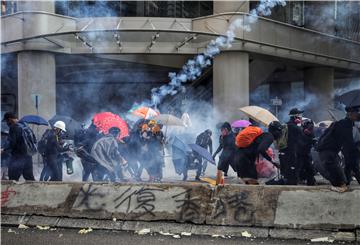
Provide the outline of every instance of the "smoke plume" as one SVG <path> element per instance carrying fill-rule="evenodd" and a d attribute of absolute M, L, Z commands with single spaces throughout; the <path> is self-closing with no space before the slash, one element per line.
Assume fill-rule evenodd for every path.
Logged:
<path fill-rule="evenodd" d="M 271 14 L 271 9 L 278 5 L 285 6 L 286 2 L 283 0 L 261 0 L 258 6 L 250 11 L 249 15 L 245 17 L 244 21 L 241 19 L 234 20 L 229 26 L 225 36 L 220 36 L 209 43 L 205 49 L 204 53 L 198 55 L 194 58 L 187 61 L 186 63 L 178 73 L 169 73 L 170 82 L 169 83 L 158 88 L 152 89 L 151 100 L 151 106 L 157 107 L 167 95 L 175 95 L 180 91 L 184 91 L 184 86 L 182 85 L 188 81 L 192 81 L 200 77 L 204 68 L 210 66 L 213 58 L 218 54 L 219 54 L 222 48 L 230 48 L 235 38 L 235 31 L 240 28 L 246 31 L 251 31 L 250 25 L 256 22 L 259 16 L 267 16 Z"/>

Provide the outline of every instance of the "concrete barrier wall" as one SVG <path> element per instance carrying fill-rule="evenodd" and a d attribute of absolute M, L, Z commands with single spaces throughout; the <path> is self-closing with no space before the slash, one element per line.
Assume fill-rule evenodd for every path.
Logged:
<path fill-rule="evenodd" d="M 360 227 L 360 188 L 341 194 L 332 192 L 323 187 L 280 187 L 231 185 L 213 188 L 208 185 L 187 183 L 181 184 L 113 184 L 89 183 L 48 183 L 32 182 L 22 183 L 2 182 L 1 213 L 5 214 L 58 216 L 67 217 L 97 219 L 110 219 L 142 221 L 156 221 L 189 222 L 197 224 L 241 226 L 322 229 L 355 229 Z"/>

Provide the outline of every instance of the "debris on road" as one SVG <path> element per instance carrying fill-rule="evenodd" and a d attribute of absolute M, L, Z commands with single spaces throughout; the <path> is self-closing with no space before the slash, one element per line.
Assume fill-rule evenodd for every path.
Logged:
<path fill-rule="evenodd" d="M 17 234 L 16 231 L 13 230 L 9 228 L 8 231 L 8 233 L 13 233 Z"/>
<path fill-rule="evenodd" d="M 86 234 L 93 231 L 93 229 L 89 227 L 88 229 L 84 228 L 84 229 L 79 230 L 78 234 Z"/>
<path fill-rule="evenodd" d="M 252 236 L 249 232 L 245 231 L 241 233 L 241 236 L 244 237 L 248 238 L 252 237 Z"/>
<path fill-rule="evenodd" d="M 149 228 L 145 228 L 139 231 L 135 231 L 136 234 L 141 235 L 145 235 L 150 233 L 151 232 Z"/>
<path fill-rule="evenodd" d="M 311 242 L 330 242 L 330 243 L 334 242 L 334 239 L 332 239 L 328 237 L 319 237 L 321 238 L 317 238 L 311 239 Z"/>
<path fill-rule="evenodd" d="M 180 239 L 181 238 L 180 235 L 173 235 L 173 238 Z"/>
<path fill-rule="evenodd" d="M 173 236 L 176 235 L 168 232 L 164 232 L 160 231 L 159 234 L 166 236 Z"/>
<path fill-rule="evenodd" d="M 189 232 L 181 232 L 181 235 L 184 236 L 190 236 L 193 234 Z"/>
<path fill-rule="evenodd" d="M 36 227 L 41 230 L 49 230 L 50 228 L 50 226 L 43 226 L 37 225 Z"/>
<path fill-rule="evenodd" d="M 28 229 L 29 227 L 23 224 L 19 224 L 18 228 L 21 229 Z"/>

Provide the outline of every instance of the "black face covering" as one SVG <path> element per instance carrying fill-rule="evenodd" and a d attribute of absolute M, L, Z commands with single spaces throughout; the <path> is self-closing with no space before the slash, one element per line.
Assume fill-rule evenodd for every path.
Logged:
<path fill-rule="evenodd" d="M 271 133 L 274 137 L 275 140 L 279 139 L 281 137 L 282 133 L 281 131 L 272 131 Z"/>

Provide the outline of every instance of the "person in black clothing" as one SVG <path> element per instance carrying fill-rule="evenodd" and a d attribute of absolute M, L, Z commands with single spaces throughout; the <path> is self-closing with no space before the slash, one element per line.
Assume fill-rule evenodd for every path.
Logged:
<path fill-rule="evenodd" d="M 11 154 L 9 162 L 8 169 L 9 180 L 14 180 L 18 181 L 22 174 L 25 180 L 35 180 L 33 173 L 33 167 L 32 156 L 28 155 L 26 151 L 25 141 L 23 137 L 23 128 L 29 126 L 22 122 L 18 122 L 18 120 L 14 113 L 8 112 L 4 115 L 3 121 L 5 121 L 9 127 L 9 132 L 8 139 L 7 143 L 1 151 L 2 154 Z"/>
<path fill-rule="evenodd" d="M 299 145 L 299 142 L 302 137 L 302 132 L 300 127 L 297 125 L 301 123 L 302 117 L 302 113 L 305 112 L 295 108 L 290 111 L 289 116 L 290 114 L 290 119 L 287 123 L 288 132 L 287 147 L 279 151 L 280 169 L 281 174 L 284 178 L 282 181 L 287 185 L 297 185 L 299 180 L 300 169 L 299 162 L 297 158 L 297 153 Z"/>
<path fill-rule="evenodd" d="M 255 165 L 256 160 L 259 155 L 263 156 L 265 159 L 272 163 L 277 167 L 280 166 L 272 160 L 271 156 L 268 155 L 267 151 L 274 141 L 280 137 L 282 133 L 282 125 L 277 121 L 275 121 L 269 124 L 269 132 L 264 132 L 253 141 L 249 147 L 243 148 L 239 148 L 237 154 L 236 164 L 238 176 L 241 182 L 245 182 L 247 184 L 258 184 L 257 179 L 258 178 L 256 168 L 256 163 Z"/>
<path fill-rule="evenodd" d="M 217 174 L 216 183 L 219 184 L 222 178 L 222 173 L 224 173 L 226 177 L 227 176 L 227 172 L 229 168 L 230 165 L 236 173 L 236 168 L 234 163 L 235 145 L 235 135 L 232 131 L 230 123 L 226 122 L 221 126 L 221 131 L 220 142 L 219 146 L 213 155 L 214 160 L 216 156 L 220 151 L 222 151 L 219 159 L 217 170 L 218 168 Z"/>
<path fill-rule="evenodd" d="M 56 121 L 52 129 L 48 132 L 47 137 L 46 144 L 46 148 L 43 155 L 44 160 L 49 169 L 50 177 L 50 181 L 62 181 L 62 161 L 59 160 L 61 152 L 69 150 L 63 146 L 62 134 L 66 132 L 66 127 L 65 123 L 61 121 Z"/>
<path fill-rule="evenodd" d="M 97 163 L 95 159 L 91 156 L 91 150 L 95 142 L 100 138 L 101 138 L 102 134 L 98 132 L 95 125 L 92 123 L 85 131 L 85 129 L 79 132 L 78 131 L 78 136 L 75 138 L 77 139 L 75 143 L 76 147 L 76 153 L 77 155 L 80 159 L 83 166 L 83 172 L 82 181 L 88 181 L 91 173 L 93 180 L 94 178 L 94 173 Z"/>
<path fill-rule="evenodd" d="M 338 192 L 344 192 L 348 190 L 346 184 L 348 181 L 345 176 L 344 172 L 339 163 L 338 158 L 338 154 L 341 150 L 345 158 L 345 165 L 351 166 L 352 162 L 352 155 L 355 150 L 356 152 L 356 147 L 353 136 L 353 130 L 354 122 L 360 120 L 360 107 L 353 107 L 349 108 L 346 108 L 347 113 L 346 118 L 339 121 L 335 122 L 326 130 L 324 134 L 319 140 L 317 147 L 319 154 L 320 159 L 322 164 L 328 172 L 329 176 L 328 177 L 332 185 L 331 190 Z"/>
<path fill-rule="evenodd" d="M 213 154 L 212 140 L 211 135 L 212 137 L 212 131 L 209 129 L 207 129 L 199 135 L 197 136 L 195 144 L 196 144 L 204 148 L 209 150 L 210 154 Z M 201 175 L 204 177 L 207 166 L 207 161 L 205 160 L 203 161 L 201 156 L 199 155 L 200 154 L 194 153 L 198 160 L 202 166 L 202 171 Z"/>
<path fill-rule="evenodd" d="M 302 129 L 303 133 L 299 142 L 299 143 L 297 159 L 299 163 L 300 173 L 300 179 L 302 180 L 306 180 L 306 184 L 310 186 L 316 185 L 316 181 L 314 177 L 315 175 L 315 170 L 313 165 L 312 162 L 311 150 L 314 145 L 316 141 L 314 133 L 314 122 L 311 120 L 306 120 L 302 122 Z"/>

